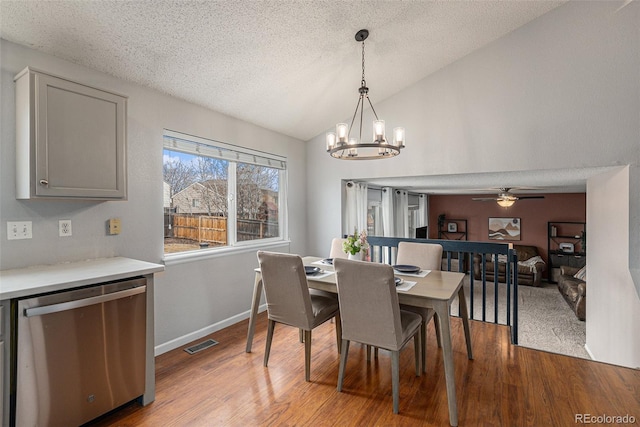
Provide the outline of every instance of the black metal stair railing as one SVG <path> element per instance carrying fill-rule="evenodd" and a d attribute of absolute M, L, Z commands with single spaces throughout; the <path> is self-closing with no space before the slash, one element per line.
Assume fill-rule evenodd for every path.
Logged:
<path fill-rule="evenodd" d="M 511 244 L 449 240 L 404 238 L 372 236 L 368 236 L 367 240 L 370 245 L 370 255 L 372 261 L 394 264 L 397 248 L 399 242 L 433 243 L 443 246 L 443 270 L 465 273 L 469 282 L 468 303 L 468 308 L 470 319 L 487 322 L 487 297 L 488 289 L 487 274 L 492 272 L 493 278 L 488 284 L 493 284 L 493 295 L 488 296 L 493 298 L 493 323 L 508 325 L 511 330 L 511 340 L 513 344 L 518 344 L 518 308 L 517 255 Z M 481 292 L 481 307 L 479 316 L 476 316 L 474 304 L 476 299 L 476 292 Z M 502 262 L 493 262 L 493 271 L 487 271 L 487 263 L 491 260 L 498 260 Z M 505 319 L 504 324 L 499 321 L 500 308 L 504 309 Z M 505 288 L 504 305 L 500 300 L 500 288 Z M 504 265 L 504 271 L 500 270 L 500 265 Z M 505 260 L 503 264 L 501 258 Z"/>

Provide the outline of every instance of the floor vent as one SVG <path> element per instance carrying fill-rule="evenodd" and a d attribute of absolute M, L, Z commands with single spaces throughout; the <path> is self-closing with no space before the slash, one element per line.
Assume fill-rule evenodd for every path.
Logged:
<path fill-rule="evenodd" d="M 216 345 L 219 343 L 213 339 L 209 339 L 200 343 L 184 349 L 184 351 L 185 351 L 190 354 L 194 354 L 201 351 Z"/>

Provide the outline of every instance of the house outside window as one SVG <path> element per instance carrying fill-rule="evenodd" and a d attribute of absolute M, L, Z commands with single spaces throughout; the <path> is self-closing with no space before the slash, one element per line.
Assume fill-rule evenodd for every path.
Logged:
<path fill-rule="evenodd" d="M 284 240 L 285 201 L 286 159 L 279 156 L 165 130 L 163 158 L 163 175 L 165 194 L 164 213 L 165 217 L 164 238 L 165 255 L 181 252 L 211 250 L 218 248 L 244 245 L 259 242 Z"/>

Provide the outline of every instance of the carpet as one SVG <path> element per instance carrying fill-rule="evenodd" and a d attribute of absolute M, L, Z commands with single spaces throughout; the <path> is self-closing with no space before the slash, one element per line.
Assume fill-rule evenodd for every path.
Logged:
<path fill-rule="evenodd" d="M 557 285 L 544 282 L 541 287 L 519 286 L 518 291 L 518 309 L 519 315 L 518 328 L 518 345 L 530 348 L 586 359 L 591 359 L 584 347 L 586 342 L 586 333 L 585 322 L 578 319 L 564 300 L 557 288 Z M 498 324 L 506 324 L 506 284 L 498 283 Z M 494 283 L 487 283 L 486 290 L 487 303 L 485 313 L 485 319 L 489 322 L 494 322 L 494 312 L 495 302 Z M 473 319 L 482 320 L 482 283 L 474 280 L 474 298 Z M 471 310 L 470 297 L 470 282 L 468 274 L 464 281 L 468 309 Z M 451 314 L 458 315 L 458 305 L 457 300 L 452 303 Z"/>

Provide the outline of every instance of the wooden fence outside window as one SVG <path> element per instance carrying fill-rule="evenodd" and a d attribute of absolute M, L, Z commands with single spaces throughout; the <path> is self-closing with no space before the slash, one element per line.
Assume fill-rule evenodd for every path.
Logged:
<path fill-rule="evenodd" d="M 171 227 L 165 227 L 165 237 L 171 237 L 177 239 L 185 239 L 200 243 L 208 243 L 215 246 L 223 246 L 228 244 L 227 237 L 227 218 L 220 216 L 197 215 L 181 214 L 167 214 L 165 220 L 165 224 L 171 224 Z M 278 223 L 263 220 L 239 219 L 237 222 L 237 241 L 243 241 L 260 239 L 278 236 Z"/>

